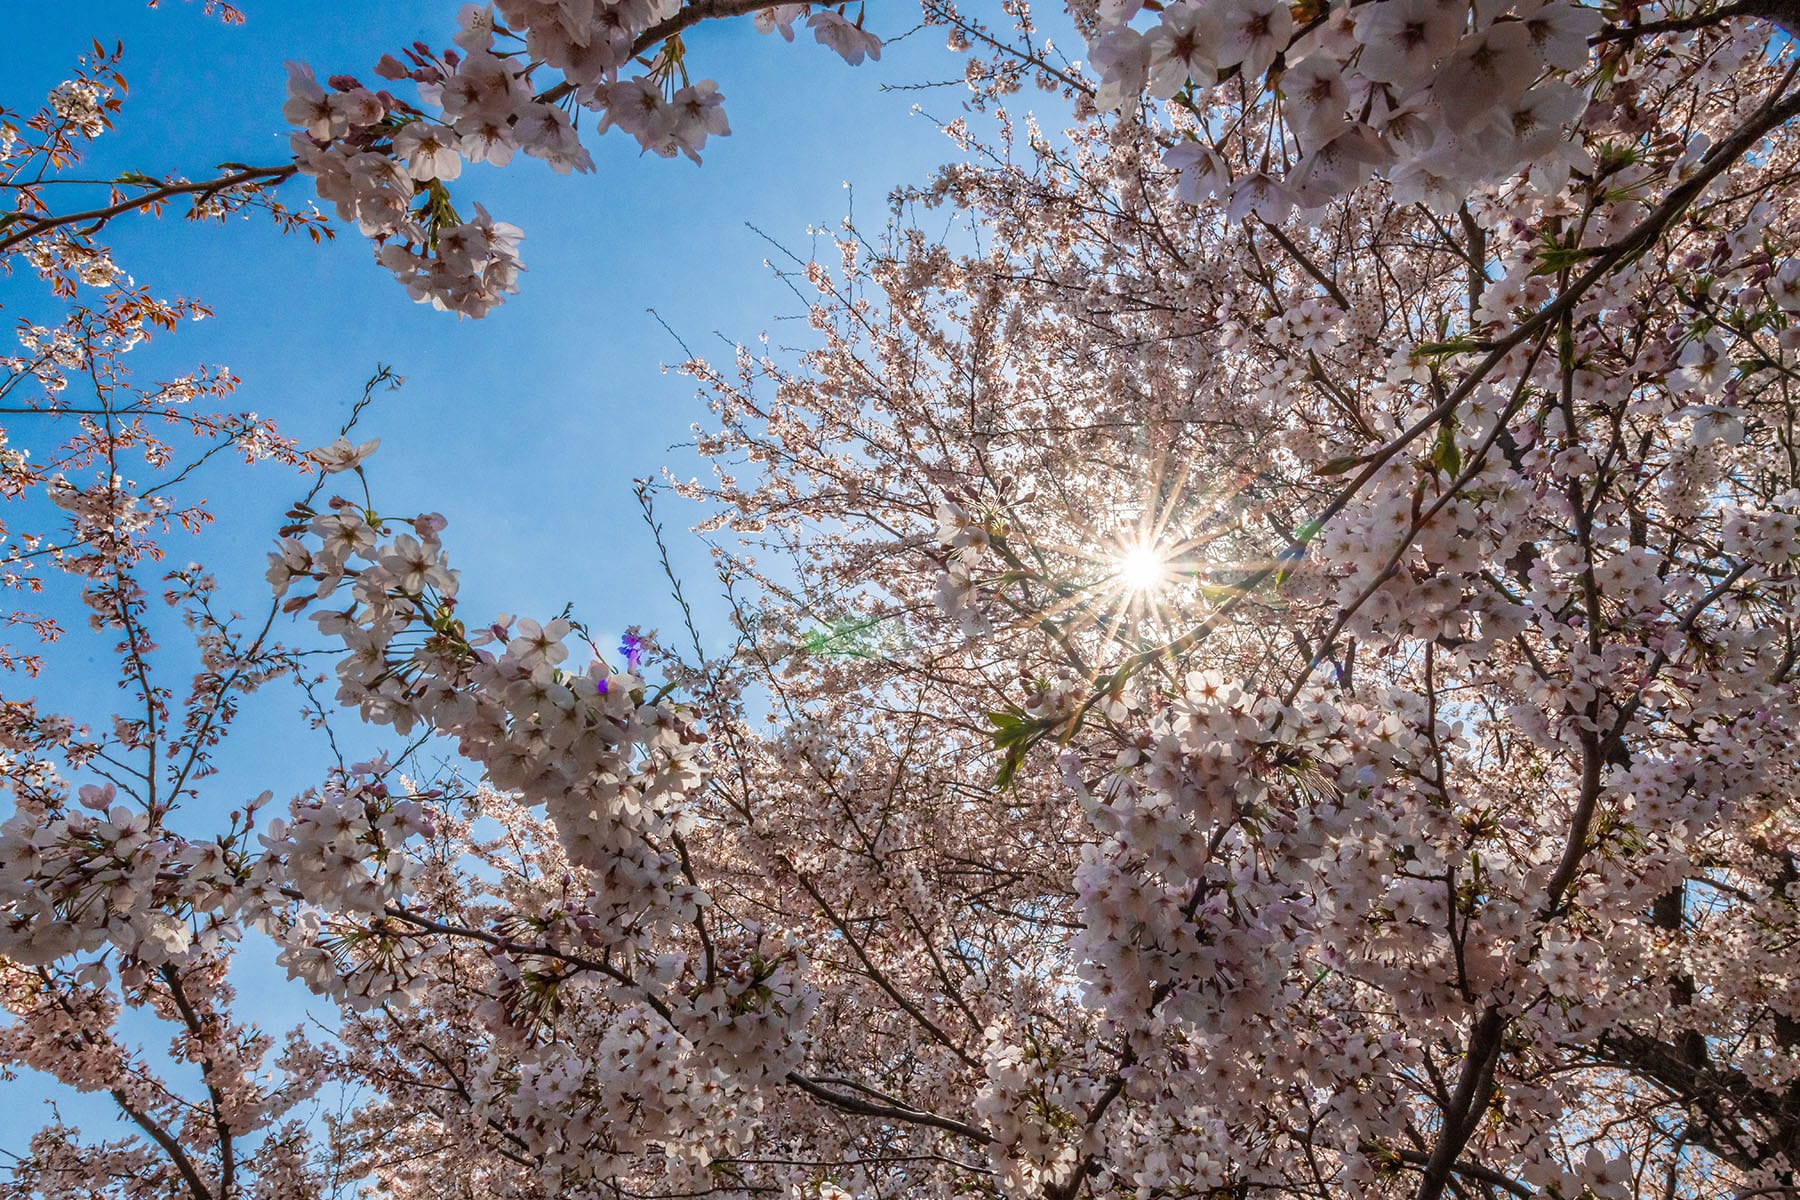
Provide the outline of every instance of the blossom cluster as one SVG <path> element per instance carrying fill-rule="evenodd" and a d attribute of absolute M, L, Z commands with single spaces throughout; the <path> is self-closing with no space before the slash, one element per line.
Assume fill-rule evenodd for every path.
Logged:
<path fill-rule="evenodd" d="M 647 1007 L 639 1006 L 621 1011 L 579 1046 L 559 1044 L 521 1065 L 517 1085 L 506 1100 L 509 1116 L 550 1175 L 578 1192 L 629 1170 L 640 1156 L 653 1152 L 668 1164 L 672 1178 L 704 1180 L 711 1161 L 748 1146 L 753 1128 L 734 1111 L 725 1078 L 706 1064 L 690 1043 Z"/>
<path fill-rule="evenodd" d="M 565 670 L 571 621 L 503 618 L 469 633 L 456 615 L 457 576 L 448 564 L 440 537 L 444 518 L 426 513 L 396 529 L 359 505 L 336 499 L 321 511 L 299 510 L 295 532 L 270 559 L 268 576 L 278 598 L 297 585 L 311 589 L 287 601 L 293 612 L 308 608 L 319 630 L 344 646 L 337 668 L 339 701 L 372 722 L 405 733 L 420 727 L 452 738 L 498 788 L 518 791 L 528 804 L 544 805 L 573 863 L 605 877 L 607 910 L 618 913 L 619 937 L 628 937 L 637 919 L 673 920 L 697 901 L 683 885 L 666 838 L 679 816 L 680 799 L 699 782 L 693 755 L 701 740 L 683 709 L 645 696 L 641 678 L 612 669 L 596 652 L 581 671 Z M 348 448 L 332 456 L 340 466 L 357 456 Z"/>
<path fill-rule="evenodd" d="M 1453 210 L 1475 185 L 1527 168 L 1537 183 L 1553 191 L 1572 169 L 1588 169 L 1592 162 L 1569 128 L 1585 109 L 1591 84 L 1589 39 L 1604 25 L 1599 9 L 1567 0 L 1529 0 L 1522 4 L 1470 5 L 1460 0 L 1390 0 L 1361 6 L 1332 6 L 1299 27 L 1289 5 L 1275 0 L 1176 0 L 1145 30 L 1129 24 L 1144 6 L 1131 1 L 1101 5 L 1101 21 L 1089 49 L 1102 80 L 1094 101 L 1103 108 L 1135 108 L 1143 91 L 1160 98 L 1202 99 L 1225 78 L 1234 76 L 1251 98 L 1266 92 L 1278 105 L 1283 152 L 1278 165 L 1234 172 L 1201 131 L 1170 149 L 1165 161 L 1180 171 L 1187 196 L 1227 192 L 1233 213 L 1279 220 L 1296 207 L 1314 211 L 1378 173 L 1387 176 L 1399 203 L 1421 200 L 1442 211 Z"/>
<path fill-rule="evenodd" d="M 467 162 L 507 165 L 518 152 L 544 160 L 558 173 L 593 172 L 594 160 L 577 132 L 575 118 L 582 110 L 596 114 L 600 133 L 616 127 L 633 137 L 643 150 L 667 158 L 683 154 L 697 163 L 709 138 L 730 134 L 721 93 L 712 79 L 691 80 L 679 32 L 708 13 L 705 5 L 672 0 L 500 0 L 462 6 L 454 47 L 435 53 L 423 42 L 382 58 L 375 71 L 383 80 L 416 84 L 417 104 L 340 74 L 321 85 L 310 68 L 290 62 L 285 117 L 299 129 L 291 137 L 298 171 L 313 179 L 318 195 L 379 246 L 377 257 L 420 303 L 479 318 L 518 289 L 520 231 L 475 204 L 473 218 L 457 214 L 446 185 L 460 177 Z M 757 28 L 794 40 L 794 23 L 803 18 L 816 39 L 853 64 L 879 57 L 881 41 L 835 5 L 775 4 L 757 10 Z"/>
<path fill-rule="evenodd" d="M 155 826 L 143 811 L 116 800 L 110 784 L 82 786 L 77 810 L 19 807 L 0 827 L 0 955 L 36 966 L 110 947 L 152 967 L 185 955 L 196 942 L 194 915 L 226 908 L 236 880 L 219 844 L 191 843 Z"/>
<path fill-rule="evenodd" d="M 171 572 L 203 671 L 184 710 L 149 681 L 142 581 L 158 522 L 175 516 L 94 456 L 57 476 L 35 455 L 6 462 L 7 488 L 40 486 L 66 500 L 87 550 L 69 554 L 135 709 L 95 732 L 22 701 L 0 706 L 4 778 L 23 817 L 0 830 L 0 1058 L 108 1091 L 145 1136 L 71 1150 L 53 1125 L 14 1178 L 144 1181 L 132 1200 L 231 1195 L 235 1136 L 268 1128 L 261 1195 L 308 1195 L 312 1161 L 398 1196 L 1773 1195 L 1792 1185 L 1800 1076 L 1800 471 L 1791 383 L 1800 371 L 1800 147 L 1790 45 L 1751 44 L 1744 6 L 1606 14 L 1561 2 L 1473 8 L 1388 0 L 1331 10 L 1242 0 L 1100 7 L 1096 82 L 1046 48 L 1022 4 L 1010 35 L 933 2 L 987 104 L 1033 74 L 1076 104 L 1064 141 L 999 118 L 1005 143 L 906 195 L 979 234 L 957 249 L 908 219 L 836 238 L 839 266 L 807 264 L 816 344 L 797 359 L 743 348 L 733 373 L 690 363 L 713 417 L 708 526 L 731 613 L 728 651 L 675 664 L 650 634 L 612 654 L 570 617 L 466 621 L 441 517 L 385 518 L 367 497 L 298 505 L 271 561 L 272 612 L 309 613 L 329 645 L 340 705 L 398 735 L 452 740 L 477 778 L 424 787 L 373 761 L 300 793 L 278 823 L 245 817 L 208 843 L 174 833 L 173 799 L 126 786 L 209 740 L 236 680 L 262 681 L 284 663 L 208 614 L 213 585 L 197 568 Z M 587 105 L 661 153 L 697 152 L 722 109 L 681 71 L 676 27 L 700 7 L 506 3 L 466 18 L 457 50 L 383 65 L 423 76 L 413 110 L 351 80 L 295 75 L 294 116 L 329 167 L 346 215 L 416 259 L 408 267 L 454 292 L 499 227 L 454 233 L 447 185 L 466 162 L 526 150 L 544 115 Z M 227 945 L 248 924 L 268 930 L 338 1025 L 319 1045 L 296 1037 L 280 1060 L 294 1091 L 340 1082 L 353 1098 L 313 1157 L 279 1131 L 270 1090 L 245 1083 L 267 1047 L 213 1001 Z M 206 1089 L 165 1096 L 114 1029 L 132 1003 L 170 1022 Z M 876 49 L 841 10 L 764 6 L 767 32 L 815 34 L 851 58 Z M 30 368 L 75 374 L 93 343 L 32 330 Z M 343 439 L 308 456 L 328 480 L 363 470 L 376 444 Z M 1174 105 L 1097 118 L 1082 97 L 1129 108 L 1141 84 Z M 1228 166 L 1239 216 L 1193 169 Z"/>

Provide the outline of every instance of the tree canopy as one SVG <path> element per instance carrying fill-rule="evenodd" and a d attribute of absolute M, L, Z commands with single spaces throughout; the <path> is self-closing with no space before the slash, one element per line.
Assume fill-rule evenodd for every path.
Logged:
<path fill-rule="evenodd" d="M 1079 0 L 1042 18 L 1080 34 L 1087 61 L 1065 56 L 1020 0 L 985 13 L 925 0 L 922 21 L 967 57 L 963 155 L 790 273 L 811 314 L 808 344 L 683 363 L 708 407 L 696 437 L 712 473 L 638 485 L 651 537 L 684 497 L 712 550 L 729 630 L 638 631 L 601 646 L 582 612 L 498 618 L 459 606 L 455 517 L 384 510 L 379 449 L 350 423 L 334 444 L 302 451 L 268 417 L 228 411 L 233 377 L 206 370 L 146 387 L 125 366 L 134 347 L 202 312 L 123 275 L 106 246 L 115 221 L 260 213 L 291 234 L 361 236 L 413 300 L 478 319 L 522 288 L 520 230 L 487 210 L 463 165 L 536 156 L 560 171 L 593 170 L 587 139 L 617 130 L 653 156 L 693 156 L 729 132 L 724 97 L 682 38 L 703 21 L 735 19 L 862 63 L 911 12 L 745 0 L 503 0 L 446 14 L 447 47 L 415 42 L 357 76 L 288 64 L 290 158 L 202 178 L 80 174 L 125 99 L 116 53 L 101 46 L 35 110 L 0 113 L 0 254 L 36 291 L 5 369 L 0 475 L 10 613 L 0 748 L 11 811 L 0 831 L 0 1060 L 110 1101 L 117 1125 L 51 1120 L 16 1151 L 0 1194 L 24 1197 L 792 1197 L 1800 1198 L 1800 427 L 1800 74 L 1784 0 L 1593 4 L 1570 0 Z M 296 498 L 268 561 L 264 612 L 221 611 L 211 574 L 164 561 L 232 456 L 291 467 Z M 210 763 L 249 692 L 299 685 L 317 722 L 386 730 L 393 753 L 208 805 Z M 117 644 L 103 712 L 61 713 L 27 697 L 58 633 L 57 588 Z M 272 939 L 292 980 L 336 1014 L 331 1027 L 270 1032 L 230 983 L 231 960 L 249 937 Z M 196 671 L 158 645 L 165 601 L 193 637 Z M 461 767 L 422 774 L 415 750 L 448 747 Z M 166 1056 L 138 1044 L 147 1020 L 172 1037 Z"/>

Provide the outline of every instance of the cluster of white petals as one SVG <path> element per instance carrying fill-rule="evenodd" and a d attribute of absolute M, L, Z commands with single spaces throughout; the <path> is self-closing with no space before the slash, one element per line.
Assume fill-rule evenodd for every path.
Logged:
<path fill-rule="evenodd" d="M 497 0 L 462 6 L 454 47 L 435 53 L 423 41 L 382 59 L 375 70 L 383 80 L 416 84 L 416 104 L 340 75 L 322 85 L 309 67 L 290 62 L 285 118 L 299 129 L 292 136 L 295 164 L 343 219 L 378 244 L 378 258 L 417 301 L 469 317 L 482 317 L 519 287 L 521 231 L 474 204 L 474 218 L 458 215 L 446 185 L 463 177 L 465 163 L 508 164 L 518 152 L 545 161 L 558 173 L 592 172 L 596 166 L 575 125 L 581 112 L 596 114 L 599 133 L 615 127 L 632 136 L 644 151 L 666 158 L 684 155 L 698 164 L 708 139 L 730 134 L 722 93 L 711 79 L 690 80 L 679 33 L 694 19 L 712 16 L 705 5 L 663 0 Z M 757 28 L 793 39 L 793 23 L 803 18 L 817 40 L 853 65 L 880 55 L 880 39 L 830 5 L 784 4 L 757 9 Z"/>
<path fill-rule="evenodd" d="M 116 353 L 180 314 L 151 307 L 82 222 L 26 227 L 17 254 L 62 298 L 114 306 L 86 324 L 24 321 L 6 368 L 30 415 L 70 421 L 60 447 L 0 437 L 0 497 L 40 497 L 50 525 L 6 527 L 4 583 L 22 592 L 63 577 L 118 663 L 119 710 L 90 726 L 10 694 L 0 708 L 0 1073 L 25 1066 L 118 1109 L 122 1136 L 85 1136 L 54 1116 L 7 1169 L 19 1196 L 305 1200 L 351 1179 L 385 1195 L 1010 1200 L 1783 1197 L 1800 1166 L 1800 355 L 1800 78 L 1785 0 L 1605 7 L 1563 0 L 1184 0 L 1075 3 L 1091 61 L 1068 63 L 1014 0 L 1010 32 L 931 0 L 974 94 L 948 132 L 969 155 L 807 264 L 809 348 L 740 347 L 726 370 L 688 362 L 711 407 L 695 443 L 714 471 L 672 489 L 699 502 L 730 621 L 723 641 L 677 586 L 697 662 L 632 626 L 613 656 L 571 615 L 470 621 L 439 516 L 384 517 L 367 490 L 375 441 L 351 436 L 282 460 L 317 479 L 269 559 L 263 623 L 225 611 L 204 568 L 159 566 L 185 466 L 147 427 L 190 418 L 213 451 L 281 447 L 256 418 L 192 415 L 191 400 L 230 389 L 202 371 L 147 391 L 124 388 Z M 506 0 L 464 10 L 453 51 L 418 44 L 377 69 L 418 98 L 292 71 L 295 161 L 230 186 L 269 188 L 302 169 L 420 299 L 479 315 L 517 285 L 517 232 L 451 196 L 481 162 L 592 168 L 576 126 L 620 127 L 651 157 L 693 156 L 728 130 L 718 87 L 690 73 L 689 25 L 721 14 L 867 62 L 883 49 L 851 6 L 699 0 Z M 261 796 L 197 838 L 217 746 L 245 694 L 290 673 L 327 732 L 346 710 L 408 749 L 304 781 L 277 821 Z M 330 1036 L 274 1042 L 230 1011 L 232 946 L 254 930 L 331 1015 Z M 20 135 L 35 156 L 107 127 L 111 65 L 92 65 Z M 192 684 L 168 684 L 148 570 L 192 635 Z M 1056 136 L 1006 106 L 1030 82 L 1068 102 L 1073 124 Z M 330 656 L 321 675 L 273 639 L 285 613 Z M 125 1034 L 148 1017 L 172 1027 L 166 1071 Z M 293 1105 L 341 1085 L 343 1107 L 309 1128 Z M 656 539 L 660 489 L 637 491 Z M 63 401 L 86 379 L 95 413 Z"/>
<path fill-rule="evenodd" d="M 141 809 L 113 801 L 112 785 L 86 785 L 80 791 L 80 806 L 91 811 L 18 809 L 0 828 L 0 955 L 34 966 L 111 947 L 145 964 L 158 965 L 185 955 L 195 943 L 196 925 L 189 914 L 217 911 L 231 899 L 235 878 L 218 845 L 189 843 L 154 827 Z"/>
<path fill-rule="evenodd" d="M 1161 9 L 1154 24 L 1141 28 L 1130 23 L 1142 7 L 1135 3 L 1104 5 L 1089 49 L 1101 82 L 1094 101 L 1101 108 L 1135 109 L 1142 94 L 1195 101 L 1230 77 L 1254 97 L 1267 90 L 1282 148 L 1274 163 L 1257 170 L 1231 170 L 1211 148 L 1205 128 L 1170 149 L 1165 162 L 1180 171 L 1186 197 L 1225 192 L 1233 216 L 1280 220 L 1296 207 L 1313 212 L 1376 175 L 1387 177 L 1398 202 L 1422 201 L 1440 211 L 1452 211 L 1476 186 L 1528 169 L 1534 183 L 1552 192 L 1573 169 L 1589 169 L 1592 161 L 1572 127 L 1589 103 L 1585 89 L 1592 81 L 1589 40 L 1604 24 L 1600 9 L 1570 0 L 1470 4 L 1463 0 L 1385 0 L 1376 4 L 1324 6 L 1303 25 L 1277 0 L 1178 0 Z"/>
<path fill-rule="evenodd" d="M 399 534 L 358 506 L 336 500 L 271 555 L 268 576 L 278 598 L 298 584 L 312 591 L 289 602 L 294 611 L 307 607 L 321 632 L 341 642 L 338 699 L 372 723 L 407 733 L 421 727 L 456 739 L 464 755 L 481 765 L 494 785 L 545 807 L 575 864 L 604 873 L 616 903 L 626 909 L 660 908 L 677 884 L 671 854 L 653 847 L 653 839 L 673 828 L 678 802 L 699 780 L 692 758 L 700 740 L 681 708 L 645 698 L 639 677 L 612 669 L 596 655 L 579 672 L 564 669 L 572 627 L 568 620 L 501 619 L 469 635 L 455 616 L 457 577 L 445 558 L 440 535 L 444 520 L 434 514 L 417 517 Z"/>

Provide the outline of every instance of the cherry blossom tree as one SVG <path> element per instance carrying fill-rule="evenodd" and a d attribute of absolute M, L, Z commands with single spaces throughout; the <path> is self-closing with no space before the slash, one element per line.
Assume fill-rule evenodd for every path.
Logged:
<path fill-rule="evenodd" d="M 189 714 L 293 666 L 266 638 L 279 612 L 304 615 L 335 651 L 336 703 L 400 739 L 443 738 L 468 766 L 426 787 L 380 761 L 347 765 L 270 817 L 244 808 L 223 833 L 183 838 L 166 817 L 192 783 L 166 765 L 216 738 L 150 684 L 131 537 L 163 513 L 33 476 L 75 516 L 96 620 L 118 630 L 134 712 L 105 739 L 9 703 L 11 818 L 0 831 L 7 1058 L 111 1096 L 138 1132 L 101 1144 L 53 1124 L 13 1172 L 18 1194 L 308 1195 L 364 1185 L 396 1195 L 1126 1197 L 1794 1197 L 1800 1190 L 1800 817 L 1795 808 L 1800 491 L 1793 395 L 1800 308 L 1799 95 L 1786 5 L 1106 3 L 1069 10 L 1090 62 L 1068 62 L 1016 2 L 994 24 L 933 0 L 924 18 L 968 54 L 969 115 L 946 126 L 971 153 L 896 201 L 881 229 L 844 224 L 831 259 L 793 262 L 816 342 L 684 364 L 710 405 L 697 437 L 711 474 L 640 487 L 655 537 L 673 492 L 699 502 L 733 627 L 599 645 L 575 616 L 465 617 L 445 518 L 382 512 L 374 446 L 346 437 L 304 459 L 316 473 L 270 559 L 271 621 L 254 640 L 207 614 L 203 576 L 174 577 L 210 655 Z M 295 163 L 214 186 L 152 180 L 76 221 L 31 207 L 19 246 L 68 242 L 38 269 L 53 282 L 96 262 L 93 224 L 188 190 L 315 228 L 273 190 L 303 172 L 417 297 L 477 317 L 516 285 L 517 229 L 450 207 L 461 164 L 523 152 L 582 169 L 574 110 L 672 157 L 725 132 L 716 89 L 689 77 L 680 34 L 697 19 L 747 15 L 856 59 L 880 43 L 836 6 L 513 3 L 464 10 L 452 51 L 419 46 L 378 68 L 417 100 L 292 68 Z M 273 938 L 291 975 L 341 1014 L 331 1037 L 294 1035 L 279 1052 L 231 1009 L 228 947 L 252 927 Z M 163 1086 L 112 1030 L 127 1004 L 175 1023 L 203 1096 Z M 1068 106 L 1067 132 L 1050 134 L 1012 98 L 1029 86 Z M 71 84 L 38 134 L 103 100 Z M 295 1106 L 325 1087 L 347 1098 L 329 1118 L 299 1120 Z"/>
<path fill-rule="evenodd" d="M 950 170 L 919 202 L 963 205 L 992 239 L 981 254 L 952 255 L 900 227 L 873 244 L 847 231 L 839 270 L 810 267 L 824 347 L 795 372 L 749 352 L 726 373 L 695 365 L 719 406 L 712 454 L 771 466 L 694 489 L 726 506 L 721 524 L 786 551 L 803 583 L 789 588 L 730 557 L 725 570 L 782 599 L 746 612 L 747 636 L 786 715 L 763 778 L 719 783 L 753 811 L 779 792 L 796 726 L 812 735 L 805 801 L 768 825 L 834 865 L 839 893 L 795 869 L 848 942 L 888 953 L 837 952 L 879 1010 L 882 980 L 911 979 L 893 1025 L 981 1060 L 966 1100 L 945 1104 L 937 1069 L 886 1074 L 888 1090 L 938 1114 L 978 1114 L 999 1188 L 1012 1193 L 1786 1194 L 1792 1187 L 1793 979 L 1794 828 L 1779 745 L 1790 718 L 1784 588 L 1792 480 L 1783 463 L 1788 213 L 1778 195 L 1789 70 L 1749 30 L 1643 44 L 1583 116 L 1590 173 L 1490 185 L 1444 216 L 1375 187 L 1308 220 L 1195 208 L 1178 149 L 1246 118 L 1240 96 L 1087 129 L 1068 152 L 1027 128 L 1034 165 Z M 856 635 L 845 658 L 804 653 L 816 624 Z M 1257 163 L 1267 139 L 1216 140 L 1232 171 Z M 1679 96 L 1691 123 L 1679 136 L 1644 116 Z M 893 813 L 926 814 L 919 834 L 872 840 Z M 817 789 L 842 806 L 841 827 L 817 831 Z M 958 962 L 978 929 L 1001 945 Z M 956 1019 L 958 996 L 1003 1004 Z"/>

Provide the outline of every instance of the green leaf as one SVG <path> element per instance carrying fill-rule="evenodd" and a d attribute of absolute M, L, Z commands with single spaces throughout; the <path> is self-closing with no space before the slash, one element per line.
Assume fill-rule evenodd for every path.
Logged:
<path fill-rule="evenodd" d="M 1014 709 L 1003 711 L 990 711 L 985 714 L 990 722 L 1000 730 L 1009 730 L 1021 726 L 1024 722 L 1024 717 L 1022 711 Z"/>
<path fill-rule="evenodd" d="M 998 789 L 1003 789 L 1011 786 L 1017 771 L 1023 760 L 1024 748 L 1019 745 L 1008 748 L 1001 764 L 994 777 L 992 786 Z"/>
<path fill-rule="evenodd" d="M 1453 417 L 1447 417 L 1440 425 L 1431 460 L 1434 466 L 1449 476 L 1454 477 L 1460 473 L 1461 464 L 1460 451 L 1455 441 L 1456 423 Z"/>
<path fill-rule="evenodd" d="M 1367 461 L 1367 455 L 1346 455 L 1333 458 L 1315 469 L 1315 474 L 1322 476 L 1335 476 L 1344 474 L 1361 465 Z"/>
<path fill-rule="evenodd" d="M 1441 341 L 1424 343 L 1417 346 L 1413 352 L 1416 357 L 1440 357 L 1463 353 L 1471 353 L 1483 348 L 1475 339 L 1467 337 L 1458 337 Z"/>
<path fill-rule="evenodd" d="M 985 715 L 995 727 L 992 737 L 994 748 L 1003 752 L 1001 763 L 994 778 L 993 786 L 1000 789 L 1010 786 L 1029 749 L 1058 724 L 1029 717 L 1022 709 L 1011 708 L 1001 711 L 990 711 Z"/>
<path fill-rule="evenodd" d="M 1598 248 L 1566 247 L 1558 245 L 1544 245 L 1539 248 L 1532 274 L 1536 276 L 1552 274 L 1577 265 L 1595 256 L 1600 252 Z"/>

